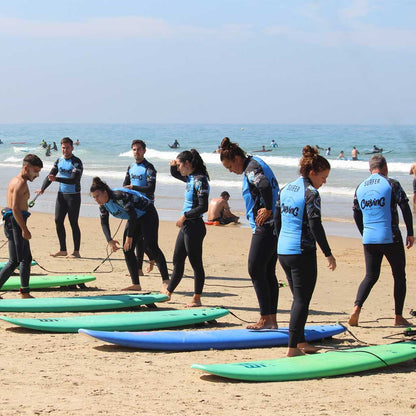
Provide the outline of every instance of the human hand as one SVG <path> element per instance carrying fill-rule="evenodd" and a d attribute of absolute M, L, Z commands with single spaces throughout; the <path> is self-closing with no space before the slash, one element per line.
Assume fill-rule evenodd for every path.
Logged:
<path fill-rule="evenodd" d="M 336 269 L 336 260 L 334 256 L 333 255 L 329 255 L 331 256 L 326 257 L 328 262 L 328 268 L 333 271 Z"/>

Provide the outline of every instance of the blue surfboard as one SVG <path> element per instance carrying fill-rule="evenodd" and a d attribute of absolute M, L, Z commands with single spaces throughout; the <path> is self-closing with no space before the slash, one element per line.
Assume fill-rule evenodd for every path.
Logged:
<path fill-rule="evenodd" d="M 262 330 L 236 329 L 217 330 L 173 331 L 143 332 L 120 332 L 98 331 L 86 329 L 80 329 L 79 332 L 107 342 L 130 348 L 157 350 L 184 351 L 218 349 L 218 350 L 248 348 L 280 346 L 287 345 L 289 336 L 287 327 L 278 329 Z M 347 331 L 343 325 L 336 324 L 334 325 L 327 325 L 307 326 L 305 329 L 305 336 L 307 341 L 314 341 L 323 339 Z"/>

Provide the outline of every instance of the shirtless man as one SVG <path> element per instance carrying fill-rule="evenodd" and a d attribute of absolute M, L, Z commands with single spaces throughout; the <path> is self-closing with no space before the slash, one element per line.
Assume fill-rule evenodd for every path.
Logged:
<path fill-rule="evenodd" d="M 359 152 L 356 148 L 357 147 L 353 147 L 352 151 L 351 152 L 352 160 L 358 160 L 358 156 Z"/>
<path fill-rule="evenodd" d="M 208 217 L 208 221 L 218 221 L 221 225 L 225 225 L 231 223 L 231 222 L 238 223 L 239 217 L 231 213 L 228 201 L 230 197 L 229 193 L 227 191 L 223 191 L 218 198 L 213 198 L 210 202 L 208 209 L 207 215 Z"/>
<path fill-rule="evenodd" d="M 38 177 L 43 165 L 41 160 L 37 155 L 29 154 L 24 158 L 22 168 L 20 173 L 10 181 L 7 193 L 7 207 L 1 211 L 4 222 L 4 232 L 8 240 L 9 252 L 9 260 L 5 267 L 0 271 L 0 289 L 9 278 L 16 268 L 20 265 L 20 276 L 21 284 L 20 293 L 22 298 L 32 298 L 29 287 L 30 271 L 32 258 L 29 241 L 31 238 L 31 234 L 26 224 L 28 218 L 30 214 L 28 211 L 28 200 L 30 195 L 27 181 L 31 182 Z"/>
<path fill-rule="evenodd" d="M 411 175 L 413 175 L 413 213 L 416 213 L 416 162 L 414 162 L 411 167 L 409 173 Z"/>

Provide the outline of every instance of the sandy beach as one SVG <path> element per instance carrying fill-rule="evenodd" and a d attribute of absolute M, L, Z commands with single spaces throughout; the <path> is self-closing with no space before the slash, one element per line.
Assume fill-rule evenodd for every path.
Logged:
<path fill-rule="evenodd" d="M 158 415 L 312 415 L 410 415 L 416 413 L 416 398 L 413 375 L 416 363 L 412 361 L 386 368 L 351 375 L 305 381 L 270 383 L 237 382 L 218 378 L 190 368 L 192 363 L 220 363 L 285 357 L 286 347 L 220 351 L 216 350 L 172 353 L 144 351 L 118 347 L 78 334 L 54 334 L 31 331 L 0 321 L 0 379 L 2 387 L 0 415 L 123 415 L 127 414 Z M 230 225 L 225 227 L 208 227 L 204 248 L 204 261 L 207 278 L 203 300 L 203 306 L 224 306 L 245 321 L 257 321 L 258 305 L 247 270 L 247 256 L 251 235 L 251 229 Z M 365 273 L 361 240 L 329 236 L 329 241 L 338 266 L 334 273 L 327 269 L 325 257 L 319 251 L 318 258 L 319 269 L 317 286 L 312 300 L 308 323 L 346 323 L 352 308 L 358 285 Z M 47 272 L 36 266 L 31 269 L 33 274 L 71 274 L 90 273 L 106 258 L 106 243 L 98 218 L 80 218 L 82 232 L 81 259 L 52 258 L 48 255 L 58 249 L 53 216 L 34 212 L 28 223 L 33 236 L 31 243 L 33 257 Z M 360 327 L 350 329 L 359 342 L 348 332 L 317 344 L 327 349 L 363 346 L 367 344 L 384 344 L 401 340 L 403 328 L 393 327 L 393 281 L 389 265 L 384 259 L 380 279 L 363 308 Z M 89 291 L 38 290 L 31 293 L 36 297 L 97 295 L 117 293 L 130 282 L 122 253 L 117 252 L 95 272 L 97 280 L 88 284 Z M 416 307 L 415 257 L 414 248 L 407 252 L 407 293 L 404 316 L 410 320 L 409 310 Z M 160 222 L 159 242 L 170 267 L 177 231 L 174 222 Z M 193 280 L 185 277 L 169 303 L 158 304 L 159 310 L 183 308 L 192 295 Z M 280 326 L 287 326 L 292 297 L 288 286 L 280 289 L 278 321 Z M 158 291 L 162 284 L 157 268 L 141 279 L 143 291 Z M 241 328 L 247 324 L 231 315 L 219 319 L 216 326 L 206 324 L 205 329 Z M 3 230 L 0 230 L 0 255 L 2 262 L 8 258 Z M 3 313 L 8 316 L 40 317 L 35 314 Z M 279 265 L 277 273 L 279 281 L 287 282 Z M 18 298 L 18 292 L 7 292 L 3 298 Z M 111 227 L 114 233 L 120 220 L 112 220 Z M 124 223 L 116 236 L 121 242 Z M 184 273 L 193 275 L 188 262 Z M 72 250 L 71 238 L 67 249 Z"/>

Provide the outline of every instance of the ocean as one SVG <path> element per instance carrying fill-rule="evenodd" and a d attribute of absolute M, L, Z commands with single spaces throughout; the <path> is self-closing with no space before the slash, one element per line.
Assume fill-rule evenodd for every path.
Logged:
<path fill-rule="evenodd" d="M 39 179 L 30 184 L 31 193 L 40 188 L 42 182 L 60 153 L 60 140 L 64 135 L 80 141 L 80 145 L 75 147 L 74 152 L 84 163 L 81 216 L 98 216 L 98 207 L 89 195 L 89 189 L 93 176 L 99 176 L 112 187 L 121 187 L 128 165 L 134 160 L 130 148 L 132 139 L 143 139 L 147 145 L 146 157 L 157 169 L 156 205 L 161 220 L 177 220 L 183 201 L 184 184 L 170 176 L 169 163 L 180 151 L 195 148 L 199 151 L 207 166 L 210 175 L 211 197 L 216 197 L 225 189 L 231 194 L 230 204 L 233 212 L 244 217 L 244 206 L 241 194 L 242 177 L 228 172 L 223 167 L 215 150 L 226 135 L 246 151 L 261 157 L 273 170 L 281 187 L 298 176 L 298 164 L 303 146 L 307 144 L 320 146 L 325 157 L 327 148 L 331 148 L 330 155 L 326 156 L 331 164 L 331 171 L 327 183 L 320 189 L 323 216 L 327 233 L 355 237 L 359 235 L 352 223 L 352 201 L 355 188 L 368 174 L 368 162 L 373 145 L 383 148 L 388 164 L 390 176 L 398 179 L 411 199 L 412 193 L 412 178 L 409 174 L 410 165 L 415 161 L 416 137 L 416 126 L 370 125 L 345 125 L 210 124 L 1 124 L 0 129 L 0 167 L 0 206 L 6 205 L 6 194 L 8 181 L 19 172 L 22 159 L 28 152 L 38 154 L 45 164 Z M 53 213 L 58 184 L 52 184 L 45 193 L 37 199 L 33 211 Z M 47 157 L 40 143 L 43 138 L 48 143 L 56 142 L 59 149 Z M 358 161 L 351 161 L 351 150 L 354 145 L 360 152 Z M 172 149 L 167 145 L 173 143 L 176 138 L 180 144 L 180 149 Z M 341 150 L 345 152 L 346 160 L 336 159 Z M 279 147 L 272 148 L 271 142 L 273 138 Z M 241 226 L 248 226 L 244 218 Z M 264 147 L 268 152 L 257 152 Z"/>

